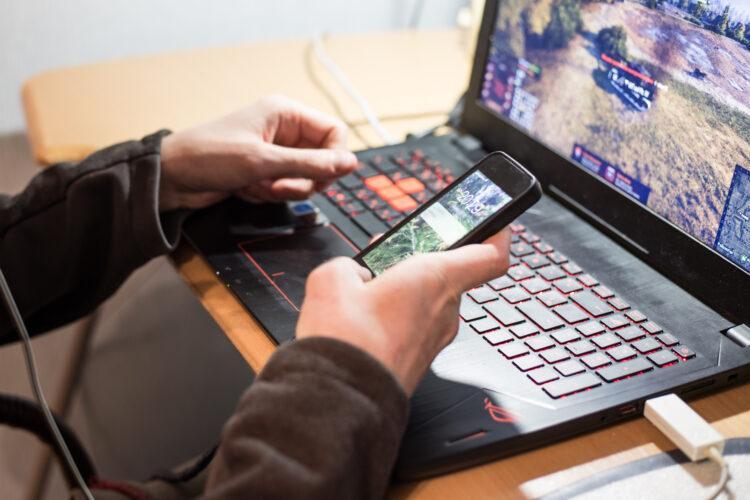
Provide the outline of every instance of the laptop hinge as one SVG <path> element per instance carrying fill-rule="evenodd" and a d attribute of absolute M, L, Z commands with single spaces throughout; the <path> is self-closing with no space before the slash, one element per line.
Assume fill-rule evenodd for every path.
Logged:
<path fill-rule="evenodd" d="M 547 189 L 581 212 L 595 222 L 599 224 L 636 249 L 645 255 L 649 255 L 650 252 L 644 247 L 610 224 L 582 205 L 553 184 L 548 184 Z"/>
<path fill-rule="evenodd" d="M 744 324 L 740 324 L 726 330 L 725 335 L 739 345 L 744 348 L 750 346 L 750 326 Z"/>

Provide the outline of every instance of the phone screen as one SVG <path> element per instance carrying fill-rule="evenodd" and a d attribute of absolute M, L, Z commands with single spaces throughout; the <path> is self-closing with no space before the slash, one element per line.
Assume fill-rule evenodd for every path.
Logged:
<path fill-rule="evenodd" d="M 428 207 L 403 225 L 395 232 L 388 235 L 361 258 L 375 275 L 379 275 L 388 268 L 415 254 L 440 251 L 448 248 L 480 225 L 492 215 L 510 202 L 512 198 L 478 169 L 466 177 L 439 197 L 429 203 Z"/>

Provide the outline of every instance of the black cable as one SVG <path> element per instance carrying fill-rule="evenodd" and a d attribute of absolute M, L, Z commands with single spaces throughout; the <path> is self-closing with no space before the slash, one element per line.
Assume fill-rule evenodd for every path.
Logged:
<path fill-rule="evenodd" d="M 0 425 L 4 425 L 29 432 L 33 434 L 44 443 L 51 447 L 62 464 L 65 460 L 63 454 L 50 430 L 41 407 L 33 401 L 13 395 L 0 394 Z M 53 415 L 62 436 L 69 447 L 71 454 L 79 468 L 82 477 L 90 481 L 98 475 L 93 463 L 85 449 L 74 433 L 57 415 Z M 70 488 L 77 486 L 76 479 L 68 467 L 61 467 Z"/>
<path fill-rule="evenodd" d="M 94 500 L 93 496 L 81 474 L 65 441 L 45 399 L 38 375 L 30 338 L 21 314 L 16 304 L 9 286 L 3 273 L 0 268 L 0 291 L 9 314 L 21 338 L 29 377 L 34 395 L 46 421 L 50 432 L 67 466 L 77 485 L 88 500 Z"/>

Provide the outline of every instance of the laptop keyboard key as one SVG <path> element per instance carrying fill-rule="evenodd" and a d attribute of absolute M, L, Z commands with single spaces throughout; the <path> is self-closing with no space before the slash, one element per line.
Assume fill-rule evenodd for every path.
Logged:
<path fill-rule="evenodd" d="M 607 350 L 606 353 L 614 360 L 618 362 L 624 361 L 631 358 L 635 357 L 637 354 L 634 349 L 627 345 L 620 345 Z"/>
<path fill-rule="evenodd" d="M 543 330 L 546 331 L 558 328 L 565 325 L 563 322 L 540 303 L 536 301 L 530 301 L 516 306 L 520 311 L 535 323 Z"/>
<path fill-rule="evenodd" d="M 546 256 L 554 263 L 559 265 L 567 262 L 568 260 L 566 256 L 559 252 L 555 251 L 554 251 Z"/>
<path fill-rule="evenodd" d="M 543 351 L 539 354 L 547 363 L 552 364 L 570 359 L 570 354 L 561 348 L 557 347 L 552 349 Z"/>
<path fill-rule="evenodd" d="M 552 307 L 567 302 L 567 298 L 556 290 L 550 290 L 550 291 L 542 293 L 537 296 L 540 301 L 547 307 Z"/>
<path fill-rule="evenodd" d="M 560 378 L 559 374 L 551 368 L 547 367 L 535 370 L 527 374 L 530 379 L 538 385 L 540 385 L 556 380 Z"/>
<path fill-rule="evenodd" d="M 525 344 L 532 350 L 536 352 L 544 350 L 556 346 L 555 342 L 547 335 L 538 335 L 540 336 L 535 336 L 525 341 Z"/>
<path fill-rule="evenodd" d="M 520 281 L 534 276 L 534 272 L 527 267 L 523 265 L 518 265 L 511 267 L 506 274 L 516 281 Z"/>
<path fill-rule="evenodd" d="M 521 242 L 510 245 L 510 253 L 517 257 L 522 257 L 531 254 L 535 252 L 533 248 L 528 244 L 524 242 Z"/>
<path fill-rule="evenodd" d="M 459 313 L 462 319 L 467 322 L 475 321 L 475 320 L 486 317 L 486 312 L 479 306 L 471 300 L 462 296 Z"/>
<path fill-rule="evenodd" d="M 611 307 L 589 290 L 588 290 L 573 294 L 569 297 L 590 314 L 594 317 L 599 317 L 604 316 L 613 312 Z"/>
<path fill-rule="evenodd" d="M 668 347 L 674 346 L 679 343 L 678 339 L 669 333 L 664 333 L 654 336 L 659 342 Z"/>
<path fill-rule="evenodd" d="M 577 276 L 577 278 L 581 283 L 587 287 L 592 287 L 598 285 L 599 283 L 595 278 L 588 274 L 584 274 Z"/>
<path fill-rule="evenodd" d="M 538 334 L 540 330 L 530 322 L 525 322 L 511 327 L 510 330 L 517 338 L 523 338 Z"/>
<path fill-rule="evenodd" d="M 554 366 L 555 370 L 565 377 L 569 377 L 586 371 L 585 367 L 577 360 L 569 360 L 557 364 Z"/>
<path fill-rule="evenodd" d="M 510 333 L 504 330 L 495 330 L 483 336 L 486 342 L 493 346 L 499 345 L 511 341 L 514 337 Z"/>
<path fill-rule="evenodd" d="M 624 327 L 628 324 L 628 320 L 623 316 L 619 314 L 618 314 L 602 319 L 601 322 L 608 328 L 613 330 Z"/>
<path fill-rule="evenodd" d="M 544 362 L 537 356 L 533 354 L 529 354 L 531 355 L 523 356 L 514 360 L 513 363 L 520 371 L 526 372 L 544 366 Z"/>
<path fill-rule="evenodd" d="M 582 290 L 583 286 L 576 280 L 570 277 L 555 281 L 553 284 L 559 291 L 566 294 Z"/>
<path fill-rule="evenodd" d="M 674 363 L 678 362 L 677 356 L 672 352 L 668 350 L 663 350 L 648 355 L 647 358 L 653 363 L 660 368 Z"/>
<path fill-rule="evenodd" d="M 618 297 L 614 297 L 610 299 L 609 299 L 608 303 L 614 308 L 619 311 L 623 311 L 630 308 L 630 305 L 622 299 Z"/>
<path fill-rule="evenodd" d="M 376 234 L 388 232 L 389 227 L 381 221 L 371 212 L 364 212 L 351 218 L 356 224 L 362 228 L 365 232 L 371 236 Z"/>
<path fill-rule="evenodd" d="M 592 289 L 600 298 L 605 299 L 611 298 L 614 294 L 610 289 L 604 286 L 600 285 L 601 286 L 597 286 Z"/>
<path fill-rule="evenodd" d="M 568 263 L 562 265 L 563 270 L 569 274 L 572 275 L 577 275 L 582 273 L 582 269 L 576 264 L 572 262 L 568 262 Z"/>
<path fill-rule="evenodd" d="M 641 312 L 640 311 L 635 309 L 631 309 L 631 310 L 625 313 L 625 316 L 633 322 L 636 323 L 640 323 L 646 320 L 647 319 L 645 315 Z"/>
<path fill-rule="evenodd" d="M 694 351 L 688 347 L 684 345 L 680 345 L 671 349 L 683 359 L 688 359 L 692 358 L 696 355 Z"/>
<path fill-rule="evenodd" d="M 484 305 L 484 309 L 488 312 L 505 326 L 508 327 L 525 321 L 524 316 L 517 311 L 517 310 L 503 302 L 499 301 L 495 301 Z"/>
<path fill-rule="evenodd" d="M 534 277 L 534 278 L 526 280 L 521 283 L 521 286 L 531 294 L 536 294 L 545 291 L 549 290 L 551 287 L 547 282 L 538 277 Z"/>
<path fill-rule="evenodd" d="M 500 324 L 493 318 L 489 317 L 484 317 L 486 318 L 479 319 L 471 323 L 470 324 L 471 328 L 476 332 L 481 334 L 500 328 Z"/>
<path fill-rule="evenodd" d="M 550 396 L 555 399 L 588 389 L 596 387 L 601 385 L 601 380 L 589 373 L 585 373 L 574 377 L 564 378 L 547 384 L 542 387 L 545 392 Z"/>
<path fill-rule="evenodd" d="M 569 352 L 575 356 L 582 356 L 593 352 L 597 349 L 590 341 L 586 340 L 580 340 L 582 341 L 573 342 L 566 345 L 565 347 Z"/>
<path fill-rule="evenodd" d="M 338 180 L 338 184 L 349 190 L 352 190 L 363 186 L 363 183 L 361 179 L 353 174 L 350 174 L 345 176 Z"/>
<path fill-rule="evenodd" d="M 556 341 L 561 344 L 572 342 L 581 338 L 580 334 L 574 330 L 570 328 L 565 328 L 565 329 L 553 332 L 549 335 Z"/>
<path fill-rule="evenodd" d="M 477 303 L 482 304 L 496 300 L 498 297 L 490 288 L 483 286 L 468 292 L 467 295 Z"/>
<path fill-rule="evenodd" d="M 643 358 L 637 358 L 626 362 L 620 363 L 598 370 L 597 373 L 607 382 L 614 382 L 621 379 L 642 373 L 653 369 L 653 365 Z"/>
<path fill-rule="evenodd" d="M 487 283 L 493 290 L 498 291 L 514 286 L 515 286 L 515 282 L 507 276 L 502 276 L 492 280 Z"/>
<path fill-rule="evenodd" d="M 565 304 L 552 310 L 567 322 L 572 324 L 581 322 L 589 319 L 589 316 L 582 310 L 574 304 Z"/>
<path fill-rule="evenodd" d="M 654 335 L 655 334 L 661 333 L 663 330 L 659 325 L 652 321 L 647 321 L 640 326 L 650 334 Z"/>
<path fill-rule="evenodd" d="M 646 335 L 644 331 L 636 326 L 630 326 L 615 331 L 616 335 L 623 339 L 624 341 L 629 342 L 642 338 Z"/>
<path fill-rule="evenodd" d="M 507 359 L 512 359 L 528 354 L 529 350 L 527 346 L 520 342 L 512 342 L 503 345 L 497 350 L 504 355 Z"/>
<path fill-rule="evenodd" d="M 632 345 L 636 350 L 642 354 L 645 354 L 661 349 L 661 344 L 657 340 L 652 337 L 647 337 L 633 343 Z"/>
<path fill-rule="evenodd" d="M 549 259 L 543 255 L 535 254 L 525 256 L 521 259 L 529 268 L 534 270 L 541 268 L 550 264 Z"/>
<path fill-rule="evenodd" d="M 585 365 L 592 369 L 599 368 L 603 366 L 609 365 L 613 362 L 607 356 L 600 352 L 597 352 L 583 357 L 582 356 L 581 360 Z"/>
<path fill-rule="evenodd" d="M 530 244 L 538 242 L 542 239 L 537 235 L 529 231 L 526 231 L 520 235 L 523 240 Z"/>
<path fill-rule="evenodd" d="M 591 339 L 593 343 L 599 347 L 600 349 L 604 349 L 621 344 L 621 342 L 614 334 L 610 333 L 606 333 L 599 336 L 595 337 Z"/>
<path fill-rule="evenodd" d="M 553 281 L 567 276 L 558 266 L 552 265 L 543 268 L 537 271 L 538 275 L 548 281 Z"/>
<path fill-rule="evenodd" d="M 527 300 L 531 297 L 526 291 L 519 287 L 514 287 L 503 290 L 499 292 L 503 298 L 511 304 L 515 304 Z"/>
<path fill-rule="evenodd" d="M 589 322 L 577 325 L 576 329 L 585 336 L 589 337 L 605 332 L 605 327 L 600 323 L 596 321 L 589 321 Z"/>
<path fill-rule="evenodd" d="M 533 244 L 533 246 L 538 252 L 544 254 L 549 253 L 553 251 L 553 247 L 545 242 L 537 242 Z"/>

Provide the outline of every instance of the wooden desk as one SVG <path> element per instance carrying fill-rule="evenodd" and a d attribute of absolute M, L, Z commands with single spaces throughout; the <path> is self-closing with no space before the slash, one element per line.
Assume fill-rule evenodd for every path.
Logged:
<path fill-rule="evenodd" d="M 166 125 L 176 129 L 208 119 L 270 92 L 282 92 L 332 113 L 332 106 L 302 68 L 306 43 L 292 41 L 151 57 L 51 72 L 32 79 L 25 88 L 24 97 L 34 153 L 42 163 L 78 158 L 95 148 L 130 137 L 137 137 Z M 341 37 L 328 42 L 330 53 L 384 118 L 384 124 L 396 137 L 440 122 L 466 84 L 468 66 L 467 51 L 458 32 L 432 32 Z M 670 443 L 646 421 L 641 418 L 516 456 L 425 481 L 395 485 L 390 493 L 393 498 L 521 498 L 520 486 L 531 479 L 561 473 L 550 481 L 553 488 L 630 461 L 674 448 Z M 260 370 L 276 347 L 200 256 L 184 244 L 173 256 L 179 272 L 254 371 Z M 750 436 L 750 383 L 695 401 L 692 406 L 728 437 Z M 379 141 L 354 106 L 337 92 L 345 118 L 372 146 Z M 318 67 L 318 73 L 330 90 L 337 88 Z M 360 140 L 352 136 L 351 148 L 364 147 Z M 371 60 L 363 62 L 360 54 L 370 54 Z"/>

